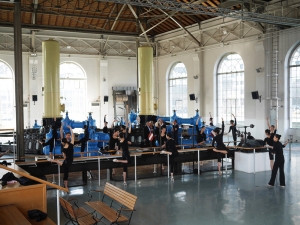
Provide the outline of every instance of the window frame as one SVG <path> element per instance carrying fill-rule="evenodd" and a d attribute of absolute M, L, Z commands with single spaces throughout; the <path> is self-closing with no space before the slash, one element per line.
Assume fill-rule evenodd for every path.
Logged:
<path fill-rule="evenodd" d="M 169 70 L 168 75 L 168 107 L 169 115 L 173 115 L 173 110 L 175 110 L 171 108 L 171 87 L 174 87 L 174 85 L 171 86 L 171 81 L 181 80 L 185 79 L 186 81 L 186 88 L 188 88 L 188 74 L 187 69 L 185 65 L 182 61 L 177 61 L 173 63 L 172 64 Z M 172 73 L 174 69 L 178 64 L 182 64 L 184 67 L 186 71 L 186 76 L 182 77 L 178 77 L 172 78 Z M 182 109 L 186 108 L 187 110 L 188 106 L 188 101 L 187 97 L 188 95 L 187 90 L 185 94 L 186 102 L 186 107 L 184 104 L 184 98 L 183 96 L 182 103 Z M 178 112 L 175 108 L 177 116 L 184 117 L 182 118 L 188 117 L 188 110 L 185 114 L 184 112 Z M 182 84 L 181 87 L 184 87 Z M 185 115 L 186 114 L 186 117 Z"/>
<path fill-rule="evenodd" d="M 235 98 L 230 99 L 226 98 L 226 103 L 225 108 L 226 112 L 228 111 L 229 107 L 227 107 L 227 101 L 232 100 L 230 101 L 235 101 L 235 106 L 234 111 L 236 112 L 233 112 L 237 118 L 237 120 L 239 124 L 243 124 L 245 120 L 245 65 L 244 61 L 240 55 L 234 52 L 230 52 L 230 53 L 225 54 L 219 61 L 216 68 L 216 98 L 217 122 L 222 116 L 226 122 L 234 118 L 230 116 L 226 114 L 227 115 L 219 115 L 221 114 L 219 104 L 219 100 L 220 88 L 219 86 L 220 76 L 225 75 L 225 76 L 230 75 L 235 75 L 234 77 L 234 81 L 238 83 L 238 78 L 242 73 L 242 78 L 241 82 L 243 82 L 242 95 L 244 96 L 241 98 Z M 239 70 L 224 72 L 219 72 L 222 71 L 221 65 L 224 59 L 231 55 L 238 55 L 242 61 L 243 69 Z M 243 113 L 243 115 L 236 114 L 238 109 L 237 106 L 239 103 L 236 101 L 240 101 L 242 104 L 241 110 Z M 238 96 L 238 89 L 237 88 L 234 95 Z M 225 78 L 227 83 L 229 78 Z M 227 92 L 228 88 L 224 90 Z M 232 90 L 230 94 L 234 93 Z M 227 94 L 226 97 L 228 96 Z"/>
<path fill-rule="evenodd" d="M 289 125 L 289 129 L 300 129 L 297 127 L 292 127 L 292 119 L 291 104 L 291 84 L 290 86 L 291 78 L 291 68 L 293 68 L 298 67 L 300 71 L 300 64 L 298 65 L 291 65 L 292 59 L 294 54 L 298 49 L 299 55 L 300 53 L 300 44 L 299 44 L 295 46 L 291 52 L 288 59 L 288 93 L 288 111 Z M 300 110 L 300 103 L 299 105 L 299 112 Z M 299 118 L 300 120 L 300 115 Z M 299 57 L 300 59 L 300 56 Z M 300 79 L 300 76 L 299 77 Z"/>

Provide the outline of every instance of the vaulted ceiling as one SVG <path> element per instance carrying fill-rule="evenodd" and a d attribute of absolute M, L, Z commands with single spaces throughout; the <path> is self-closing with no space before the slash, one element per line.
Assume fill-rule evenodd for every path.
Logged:
<path fill-rule="evenodd" d="M 103 2 L 92 0 L 21 0 L 22 10 L 22 27 L 32 29 L 51 29 L 67 31 L 86 32 L 108 34 L 117 34 L 137 36 L 148 30 L 147 35 L 152 36 L 180 28 L 180 26 L 185 27 L 211 18 L 213 16 L 165 10 L 127 5 L 108 2 Z M 13 26 L 13 4 L 0 2 L 0 26 Z M 181 2 L 199 2 L 198 4 L 205 6 L 217 7 L 220 0 L 196 1 L 181 0 Z"/>

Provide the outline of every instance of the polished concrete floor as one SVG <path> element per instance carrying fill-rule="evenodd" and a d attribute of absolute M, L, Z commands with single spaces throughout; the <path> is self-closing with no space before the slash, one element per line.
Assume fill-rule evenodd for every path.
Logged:
<path fill-rule="evenodd" d="M 191 224 L 224 225 L 251 225 L 281 225 L 300 224 L 300 179 L 298 165 L 300 165 L 300 151 L 297 145 L 291 153 L 291 162 L 289 159 L 289 153 L 288 148 L 285 152 L 285 162 L 286 188 L 280 188 L 278 182 L 273 188 L 268 188 L 267 185 L 271 175 L 270 171 L 253 174 L 230 170 L 228 174 L 224 174 L 220 176 L 215 172 L 205 172 L 198 176 L 193 174 L 176 175 L 173 182 L 165 176 L 147 179 L 140 179 L 136 182 L 129 180 L 127 186 L 124 186 L 122 181 L 111 181 L 111 183 L 137 196 L 136 212 L 134 212 L 131 224 L 136 225 L 170 224 L 175 225 Z M 79 205 L 90 211 L 92 211 L 84 202 L 88 200 L 88 191 L 91 189 L 98 189 L 102 190 L 106 181 L 107 180 L 103 179 L 99 188 L 98 184 L 98 180 L 90 180 L 87 185 L 79 187 L 70 187 L 70 194 L 59 193 L 66 199 L 77 198 Z M 56 190 L 48 190 L 48 213 L 51 219 L 56 220 Z M 61 224 L 65 224 L 67 221 L 61 213 Z M 93 196 L 93 200 L 98 200 L 101 195 L 97 194 Z M 107 220 L 103 222 L 109 224 Z"/>

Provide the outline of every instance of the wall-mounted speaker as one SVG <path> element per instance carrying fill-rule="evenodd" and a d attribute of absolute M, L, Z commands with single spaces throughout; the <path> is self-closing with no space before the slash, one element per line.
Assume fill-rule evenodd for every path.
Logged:
<path fill-rule="evenodd" d="M 191 101 L 195 100 L 195 94 L 190 94 L 189 96 Z"/>
<path fill-rule="evenodd" d="M 258 91 L 254 91 L 250 93 L 252 94 L 252 99 L 259 99 L 259 95 Z"/>
<path fill-rule="evenodd" d="M 104 96 L 104 102 L 108 102 L 108 96 Z"/>
<path fill-rule="evenodd" d="M 32 101 L 35 101 L 33 102 L 37 101 L 37 95 L 32 95 Z"/>

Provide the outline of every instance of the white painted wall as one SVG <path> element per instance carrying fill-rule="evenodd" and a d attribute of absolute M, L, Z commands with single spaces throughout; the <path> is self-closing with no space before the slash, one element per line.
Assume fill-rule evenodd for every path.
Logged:
<path fill-rule="evenodd" d="M 200 109 L 205 120 L 208 121 L 208 112 L 212 112 L 215 118 L 215 123 L 220 122 L 220 118 L 216 118 L 216 88 L 215 84 L 216 80 L 216 71 L 218 63 L 225 54 L 232 52 L 238 53 L 244 61 L 245 65 L 245 125 L 255 124 L 255 129 L 248 129 L 256 138 L 263 138 L 266 125 L 265 118 L 270 114 L 270 104 L 266 97 L 266 77 L 265 70 L 258 74 L 255 69 L 260 67 L 265 69 L 265 51 L 262 45 L 259 41 L 247 41 L 249 42 L 238 44 L 232 44 L 209 50 L 202 52 L 200 57 L 199 52 L 178 53 L 172 56 L 163 56 L 158 58 L 157 66 L 154 70 L 157 74 L 158 79 L 156 84 L 159 91 L 159 115 L 170 115 L 167 96 L 168 91 L 167 86 L 168 72 L 173 63 L 180 61 L 184 63 L 187 69 L 188 75 L 188 94 L 194 93 L 199 99 L 198 104 L 194 101 L 189 101 L 188 106 L 189 117 L 194 116 L 196 109 Z M 110 124 L 113 119 L 113 109 L 112 86 L 129 86 L 136 87 L 137 80 L 136 75 L 136 60 L 132 58 L 123 57 L 108 57 L 104 59 L 99 56 L 77 55 L 61 55 L 61 62 L 66 61 L 72 61 L 80 64 L 87 74 L 87 103 L 101 100 L 101 107 L 100 118 L 94 118 L 100 121 L 100 127 L 103 127 L 103 115 L 107 115 Z M 297 129 L 289 129 L 288 116 L 288 81 L 287 77 L 288 59 L 292 50 L 300 43 L 300 32 L 280 33 L 279 52 L 279 96 L 282 100 L 279 104 L 285 106 L 279 109 L 279 133 L 284 135 L 293 134 L 295 140 L 300 140 L 300 131 Z M 31 67 L 29 62 L 30 58 L 28 53 L 23 53 L 23 70 L 24 90 L 23 95 L 24 101 L 30 101 L 30 107 L 29 118 L 24 118 L 24 122 L 25 126 L 32 126 L 36 118 L 41 123 L 43 104 L 41 89 L 42 87 L 42 59 L 40 53 L 37 58 L 38 62 L 38 74 L 35 80 L 32 79 L 30 71 Z M 13 52 L 6 52 L 0 51 L 0 58 L 14 68 L 14 61 Z M 252 100 L 251 93 L 257 89 L 262 97 L 261 103 L 257 100 Z M 31 100 L 31 95 L 38 95 L 38 100 L 35 105 Z M 109 95 L 109 102 L 104 105 L 103 100 L 104 95 Z M 203 92 L 200 91 L 200 83 L 203 79 Z M 192 77 L 198 75 L 198 80 Z M 203 107 L 199 108 L 202 100 Z"/>

